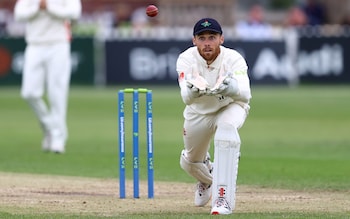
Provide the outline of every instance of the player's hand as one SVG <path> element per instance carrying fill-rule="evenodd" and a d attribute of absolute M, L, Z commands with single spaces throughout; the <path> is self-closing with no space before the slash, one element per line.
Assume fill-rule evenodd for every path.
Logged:
<path fill-rule="evenodd" d="M 197 98 L 203 95 L 205 91 L 203 91 L 198 88 L 191 83 L 190 82 L 186 82 L 187 87 L 188 89 L 188 93 L 191 99 L 193 98 Z"/>
<path fill-rule="evenodd" d="M 239 91 L 238 87 L 238 83 L 237 82 L 234 78 L 228 77 L 223 80 L 222 85 L 221 83 L 217 89 L 210 91 L 211 95 L 215 95 L 219 94 L 225 96 L 232 96 L 230 97 L 237 95 Z"/>

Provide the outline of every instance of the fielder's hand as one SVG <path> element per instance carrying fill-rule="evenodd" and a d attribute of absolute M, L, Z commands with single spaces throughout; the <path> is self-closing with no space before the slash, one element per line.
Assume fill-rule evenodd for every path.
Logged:
<path fill-rule="evenodd" d="M 212 95 L 216 95 L 219 94 L 225 96 L 231 96 L 231 97 L 236 95 L 239 93 L 238 84 L 236 80 L 230 77 L 228 77 L 223 80 L 222 84 L 219 85 L 218 88 L 215 89 L 210 92 Z"/>

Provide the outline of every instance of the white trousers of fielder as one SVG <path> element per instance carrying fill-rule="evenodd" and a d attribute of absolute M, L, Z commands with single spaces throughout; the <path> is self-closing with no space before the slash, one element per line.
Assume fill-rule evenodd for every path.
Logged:
<path fill-rule="evenodd" d="M 71 70 L 70 49 L 70 42 L 61 42 L 63 43 L 27 45 L 25 52 L 25 57 L 23 74 L 21 91 L 21 95 L 29 104 L 34 111 L 40 123 L 44 133 L 44 135 L 51 135 L 51 145 L 52 149 L 64 150 L 65 144 L 68 136 L 66 120 L 68 96 Z"/>

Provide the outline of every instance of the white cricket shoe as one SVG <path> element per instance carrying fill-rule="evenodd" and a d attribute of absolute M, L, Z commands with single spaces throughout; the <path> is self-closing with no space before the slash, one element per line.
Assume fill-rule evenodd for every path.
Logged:
<path fill-rule="evenodd" d="M 226 199 L 221 197 L 222 198 L 219 198 L 215 201 L 214 206 L 212 206 L 211 214 L 214 215 L 225 215 L 232 214 L 232 211 Z"/>
<path fill-rule="evenodd" d="M 52 147 L 51 150 L 52 152 L 57 154 L 61 154 L 65 153 L 65 149 L 64 146 L 60 146 L 58 147 Z"/>
<path fill-rule="evenodd" d="M 195 198 L 194 203 L 195 201 L 195 206 L 202 207 L 200 206 L 205 206 L 209 201 L 211 197 L 212 191 L 211 185 L 204 184 L 198 181 L 197 186 L 195 193 Z"/>
<path fill-rule="evenodd" d="M 62 132 L 58 130 L 51 130 L 50 135 L 51 133 L 51 140 L 50 151 L 57 154 L 63 154 L 65 151 L 65 138 L 63 136 Z"/>
<path fill-rule="evenodd" d="M 53 138 L 51 141 L 51 146 L 50 148 L 51 152 L 59 154 L 61 154 L 65 153 L 65 145 L 63 140 L 59 138 Z"/>
<path fill-rule="evenodd" d="M 61 144 L 52 144 L 50 149 L 51 151 L 52 152 L 57 154 L 61 154 L 65 153 L 65 146 Z"/>

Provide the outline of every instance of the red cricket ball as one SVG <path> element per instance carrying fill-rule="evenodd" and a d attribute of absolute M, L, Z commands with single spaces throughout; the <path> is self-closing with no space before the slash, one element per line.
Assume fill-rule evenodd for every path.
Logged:
<path fill-rule="evenodd" d="M 150 5 L 148 6 L 147 6 L 146 10 L 146 14 L 150 17 L 155 17 L 158 13 L 158 8 L 154 5 Z"/>

